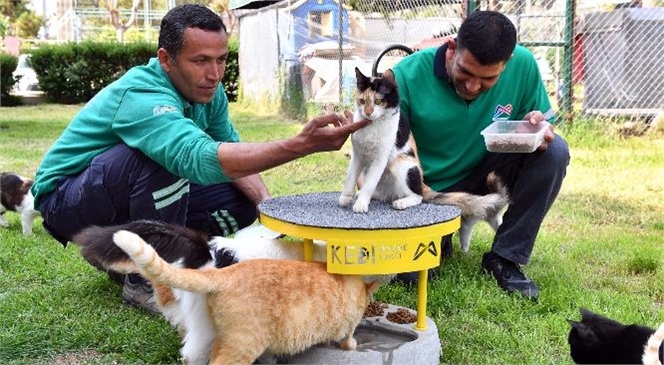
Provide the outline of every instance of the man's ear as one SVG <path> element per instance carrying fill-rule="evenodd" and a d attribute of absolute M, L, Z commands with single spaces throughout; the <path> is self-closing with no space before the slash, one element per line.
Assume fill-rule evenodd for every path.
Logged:
<path fill-rule="evenodd" d="M 447 41 L 447 45 L 448 47 L 446 53 L 446 59 L 452 59 L 452 58 L 457 50 L 457 48 L 456 39 L 450 39 Z"/>
<path fill-rule="evenodd" d="M 172 59 L 168 51 L 163 48 L 159 48 L 157 52 L 157 56 L 159 60 L 160 64 L 164 70 L 168 73 L 173 64 Z"/>

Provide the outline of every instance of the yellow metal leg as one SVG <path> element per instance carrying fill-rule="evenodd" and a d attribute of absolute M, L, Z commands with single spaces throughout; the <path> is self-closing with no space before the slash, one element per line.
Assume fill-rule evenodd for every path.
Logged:
<path fill-rule="evenodd" d="M 419 271 L 418 287 L 417 290 L 418 294 L 417 311 L 417 319 L 415 327 L 416 330 L 426 330 L 427 327 L 426 322 L 427 293 L 428 275 L 428 270 L 424 269 Z"/>
<path fill-rule="evenodd" d="M 304 261 L 307 262 L 312 262 L 313 260 L 313 256 L 314 248 L 313 239 L 304 239 Z"/>

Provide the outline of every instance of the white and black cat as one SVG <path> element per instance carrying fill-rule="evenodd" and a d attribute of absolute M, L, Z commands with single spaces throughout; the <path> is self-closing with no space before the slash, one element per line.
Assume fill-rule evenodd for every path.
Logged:
<path fill-rule="evenodd" d="M 507 190 L 498 177 L 492 172 L 486 180 L 492 193 L 482 196 L 461 192 L 443 193 L 435 192 L 424 183 L 423 176 L 417 153 L 417 147 L 410 130 L 408 119 L 399 110 L 399 95 L 396 83 L 392 79 L 367 77 L 356 67 L 357 88 L 354 120 L 371 119 L 372 123 L 351 135 L 352 151 L 343 190 L 338 202 L 342 206 L 350 205 L 356 195 L 352 210 L 361 214 L 368 211 L 371 198 L 390 203 L 394 209 L 406 209 L 424 202 L 439 204 L 452 204 L 460 207 L 462 217 L 459 237 L 462 250 L 467 253 L 474 225 L 481 220 L 487 221 L 495 231 L 502 222 L 502 211 L 509 202 Z M 355 185 L 362 185 L 356 194 Z"/>
<path fill-rule="evenodd" d="M 304 245 L 300 242 L 238 234 L 238 238 L 209 237 L 199 232 L 178 225 L 148 220 L 141 220 L 119 225 L 103 227 L 97 226 L 88 227 L 73 237 L 72 242 L 80 247 L 80 254 L 96 268 L 109 273 L 110 277 L 122 284 L 122 274 L 140 273 L 140 269 L 129 257 L 126 253 L 113 243 L 113 235 L 120 230 L 133 232 L 149 243 L 164 260 L 184 268 L 221 268 L 251 259 L 266 258 L 304 260 Z M 183 340 L 182 355 L 191 364 L 207 363 L 215 333 L 212 320 L 205 305 L 205 295 L 184 290 L 157 283 L 154 287 L 156 302 L 162 314 L 179 332 Z M 325 262 L 326 248 L 324 244 L 314 241 L 314 261 Z"/>
<path fill-rule="evenodd" d="M 634 324 L 626 325 L 580 307 L 581 321 L 567 320 L 572 325 L 567 339 L 570 346 L 570 354 L 574 362 L 578 364 L 642 364 L 655 364 L 659 362 L 658 350 L 664 337 L 664 328 L 660 327 L 659 333 L 655 335 L 655 330 L 648 327 Z"/>
<path fill-rule="evenodd" d="M 3 216 L 5 212 L 10 211 L 16 212 L 20 214 L 23 234 L 28 235 L 32 233 L 33 222 L 36 217 L 40 216 L 40 213 L 34 209 L 34 198 L 30 190 L 33 183 L 33 181 L 29 179 L 12 172 L 2 172 L 0 175 L 0 227 L 9 227 L 9 221 Z"/>

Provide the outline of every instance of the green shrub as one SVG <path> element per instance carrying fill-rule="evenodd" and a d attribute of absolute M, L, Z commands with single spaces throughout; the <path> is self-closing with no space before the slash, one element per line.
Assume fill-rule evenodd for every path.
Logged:
<path fill-rule="evenodd" d="M 70 43 L 58 45 L 45 45 L 33 51 L 31 61 L 39 80 L 41 89 L 45 92 L 49 101 L 67 104 L 87 102 L 104 87 L 117 79 L 130 68 L 137 65 L 147 63 L 148 58 L 156 56 L 156 46 L 148 43 L 131 43 L 123 44 L 115 42 L 101 43 L 87 41 L 78 43 Z"/>
<path fill-rule="evenodd" d="M 224 89 L 229 101 L 237 101 L 238 94 L 239 74 L 238 51 L 239 53 L 239 41 L 236 36 L 229 39 L 228 52 L 228 57 L 227 57 L 225 73 L 222 82 Z"/>
<path fill-rule="evenodd" d="M 18 64 L 18 58 L 12 55 L 5 53 L 0 53 L 0 97 L 4 98 L 8 96 L 11 89 L 15 85 L 16 81 L 13 77 L 13 73 L 16 69 Z"/>
<path fill-rule="evenodd" d="M 156 56 L 156 45 L 142 42 L 130 43 L 104 42 L 85 42 L 55 45 L 44 45 L 32 51 L 31 63 L 37 74 L 41 88 L 51 102 L 67 104 L 83 103 L 89 100 L 103 88 L 121 76 L 129 69 L 137 65 L 146 64 L 149 59 Z M 226 71 L 222 81 L 229 101 L 237 101 L 239 72 L 238 57 L 239 41 L 234 37 L 229 40 L 229 52 L 227 62 Z"/>

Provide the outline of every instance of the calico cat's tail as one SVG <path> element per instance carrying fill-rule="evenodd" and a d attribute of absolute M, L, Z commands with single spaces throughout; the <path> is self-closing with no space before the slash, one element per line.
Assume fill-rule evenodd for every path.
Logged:
<path fill-rule="evenodd" d="M 139 268 L 142 275 L 152 282 L 182 289 L 188 291 L 201 293 L 213 291 L 217 289 L 216 283 L 210 278 L 205 269 L 195 269 L 181 268 L 170 264 L 160 257 L 152 246 L 148 244 L 138 235 L 129 231 L 123 230 L 116 232 L 113 236 L 113 240 L 118 247 L 124 251 Z"/>
<path fill-rule="evenodd" d="M 212 260 L 207 237 L 203 234 L 179 225 L 147 220 L 141 220 L 124 224 L 104 227 L 98 226 L 92 226 L 83 230 L 73 237 L 72 242 L 79 246 L 81 255 L 93 266 L 103 271 L 125 274 L 130 273 L 138 273 L 139 269 L 124 251 L 123 251 L 113 243 L 113 234 L 118 231 L 123 230 L 134 232 L 152 245 L 159 255 L 169 262 L 180 261 L 184 267 L 193 268 L 201 267 Z"/>
<path fill-rule="evenodd" d="M 496 174 L 492 172 L 487 177 L 487 184 L 491 193 L 484 195 L 478 195 L 462 192 L 450 192 L 444 193 L 436 192 L 427 187 L 423 192 L 423 201 L 436 204 L 450 204 L 458 206 L 461 211 L 461 215 L 465 217 L 472 217 L 484 220 L 489 220 L 498 215 L 500 211 L 506 207 L 509 202 L 509 198 L 506 186 L 502 182 Z"/>
<path fill-rule="evenodd" d="M 661 324 L 657 330 L 652 334 L 648 340 L 647 344 L 645 345 L 644 352 L 642 358 L 642 363 L 645 365 L 662 365 L 659 358 L 660 348 L 664 339 L 664 324 Z"/>

